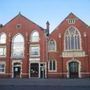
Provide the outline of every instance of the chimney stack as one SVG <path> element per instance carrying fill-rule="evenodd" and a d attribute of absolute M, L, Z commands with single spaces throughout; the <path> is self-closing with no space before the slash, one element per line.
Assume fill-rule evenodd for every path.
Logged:
<path fill-rule="evenodd" d="M 2 26 L 4 25 L 0 24 L 0 28 L 4 27 Z"/>
<path fill-rule="evenodd" d="M 49 36 L 49 33 L 50 25 L 48 20 L 46 23 L 46 35 Z"/>

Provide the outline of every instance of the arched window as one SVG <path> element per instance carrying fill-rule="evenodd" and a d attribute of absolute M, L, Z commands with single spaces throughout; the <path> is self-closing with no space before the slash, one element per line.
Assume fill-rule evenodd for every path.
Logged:
<path fill-rule="evenodd" d="M 56 51 L 56 44 L 55 40 L 50 40 L 48 44 L 48 50 L 51 51 Z"/>
<path fill-rule="evenodd" d="M 31 42 L 39 42 L 39 33 L 36 31 L 35 31 L 31 33 Z"/>
<path fill-rule="evenodd" d="M 56 71 L 57 69 L 57 64 L 56 60 L 50 59 L 48 63 L 49 68 L 48 66 L 49 71 Z"/>
<path fill-rule="evenodd" d="M 6 35 L 7 34 L 3 33 L 1 34 L 0 35 L 0 44 L 5 44 L 6 42 Z"/>
<path fill-rule="evenodd" d="M 16 37 L 15 35 L 12 41 L 12 57 L 15 58 L 22 58 L 24 54 L 24 38 L 21 34 L 17 34 Z"/>
<path fill-rule="evenodd" d="M 80 50 L 81 49 L 80 45 L 81 47 L 81 37 L 80 33 L 76 28 L 72 27 L 71 27 L 67 30 L 66 31 L 64 35 L 64 49 L 67 50 L 72 50 L 70 51 L 75 50 Z"/>

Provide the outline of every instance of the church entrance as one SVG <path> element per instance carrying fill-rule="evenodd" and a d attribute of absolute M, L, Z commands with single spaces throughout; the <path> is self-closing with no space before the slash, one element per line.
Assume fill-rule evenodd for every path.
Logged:
<path fill-rule="evenodd" d="M 79 76 L 79 63 L 74 61 L 73 61 L 69 63 L 69 78 L 78 78 Z"/>

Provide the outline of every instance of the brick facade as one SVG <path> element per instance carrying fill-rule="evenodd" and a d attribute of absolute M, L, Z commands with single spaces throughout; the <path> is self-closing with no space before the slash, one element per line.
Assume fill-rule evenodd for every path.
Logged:
<path fill-rule="evenodd" d="M 90 34 L 89 36 L 90 31 L 90 27 L 87 25 L 72 13 L 69 14 L 61 23 L 61 24 L 56 27 L 54 31 L 50 34 L 49 33 L 49 22 L 46 23 L 47 28 L 45 29 L 44 29 L 38 25 L 33 22 L 29 20 L 25 17 L 19 13 L 18 15 L 9 22 L 3 26 L 0 27 L 0 35 L 3 33 L 7 34 L 6 35 L 6 42 L 7 43 L 3 44 L 1 42 L 0 47 L 5 46 L 6 46 L 6 56 L 2 57 L 0 55 L 0 63 L 5 63 L 5 73 L 0 73 L 0 77 L 9 78 L 15 78 L 13 77 L 20 78 L 29 78 L 33 77 L 42 78 L 86 78 L 90 77 L 90 69 L 89 71 L 90 65 L 90 46 L 89 48 L 90 40 L 89 42 Z M 80 44 L 81 49 L 79 50 L 65 51 L 65 34 L 66 30 L 70 27 L 74 27 L 78 29 L 80 33 L 80 38 L 81 46 Z M 24 38 L 24 53 L 23 57 L 19 58 L 12 57 L 12 43 L 13 37 L 14 37 L 19 34 L 21 34 Z M 39 45 L 40 47 L 40 56 L 36 57 L 31 57 L 30 54 L 30 46 L 32 46 L 33 45 Z M 39 41 L 37 42 L 31 42 L 30 38 L 33 31 L 37 31 L 39 34 Z M 48 49 L 49 45 L 48 44 L 50 40 L 54 40 L 55 42 L 55 46 L 56 50 L 54 51 L 49 51 Z M 51 59 L 55 60 L 55 67 L 51 65 L 50 67 L 49 59 L 50 61 Z M 34 71 L 32 72 L 32 76 L 31 74 L 31 70 L 32 68 L 37 71 L 35 75 Z M 71 61 L 73 64 L 71 66 L 74 69 L 70 69 L 70 63 Z M 76 21 L 69 22 L 70 18 L 72 21 L 73 19 Z M 73 70 L 76 70 L 76 72 L 73 72 Z M 17 73 L 17 69 L 19 70 Z M 33 67 L 35 66 L 36 68 Z M 15 70 L 16 68 L 16 72 Z M 38 67 L 38 70 L 37 69 Z"/>

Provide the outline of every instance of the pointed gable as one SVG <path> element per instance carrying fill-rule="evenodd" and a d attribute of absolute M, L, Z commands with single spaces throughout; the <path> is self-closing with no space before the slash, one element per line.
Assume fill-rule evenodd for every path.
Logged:
<path fill-rule="evenodd" d="M 35 23 L 24 16 L 20 13 L 19 14 L 7 23 L 4 25 L 4 28 L 7 29 L 8 28 L 12 30 L 18 29 L 22 29 L 23 27 L 24 30 L 28 29 L 32 29 L 32 30 L 37 28 L 38 29 L 44 30 L 44 29 Z"/>
<path fill-rule="evenodd" d="M 69 26 L 74 26 L 78 28 L 79 29 L 84 30 L 89 26 L 85 23 L 74 14 L 71 12 L 60 24 L 56 27 L 52 33 L 55 32 L 59 32 L 63 33 Z"/>
<path fill-rule="evenodd" d="M 66 18 L 66 19 L 71 18 L 79 18 L 76 16 L 71 12 Z"/>
<path fill-rule="evenodd" d="M 66 20 L 75 20 L 76 24 L 78 20 L 80 24 L 85 26 L 88 27 L 88 25 L 83 21 L 74 14 L 71 12 L 66 18 Z M 74 22 L 74 24 L 75 24 L 75 23 Z"/>

